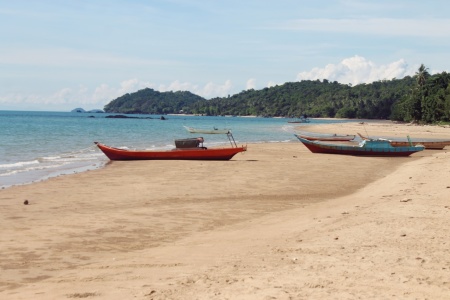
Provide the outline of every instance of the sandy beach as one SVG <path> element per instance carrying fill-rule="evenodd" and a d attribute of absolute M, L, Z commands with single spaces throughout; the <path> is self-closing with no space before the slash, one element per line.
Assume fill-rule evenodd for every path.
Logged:
<path fill-rule="evenodd" d="M 300 142 L 249 144 L 247 152 L 236 155 L 231 161 L 146 161 L 112 162 L 102 169 L 54 178 L 41 182 L 0 190 L 0 299 L 338 299 L 450 299 L 450 146 L 443 150 L 426 150 L 407 157 L 391 158 L 312 154 Z M 302 126 L 302 130 L 346 134 L 367 133 L 371 136 L 381 136 L 450 139 L 450 127 L 419 126 L 386 122 L 365 122 Z"/>

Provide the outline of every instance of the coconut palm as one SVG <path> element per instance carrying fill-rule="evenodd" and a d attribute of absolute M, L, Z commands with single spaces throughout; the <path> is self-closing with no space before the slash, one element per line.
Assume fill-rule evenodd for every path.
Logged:
<path fill-rule="evenodd" d="M 417 86 L 417 93 L 413 93 L 412 97 L 412 115 L 413 119 L 417 122 L 422 120 L 422 115 L 425 103 L 425 94 L 424 87 L 427 79 L 431 76 L 424 64 L 421 64 L 418 70 L 415 74 Z"/>
<path fill-rule="evenodd" d="M 426 80 L 430 77 L 430 73 L 427 71 L 430 70 L 423 65 L 425 64 L 421 64 L 421 65 L 416 73 L 415 72 L 417 84 L 423 89 L 424 84 L 425 86 Z"/>

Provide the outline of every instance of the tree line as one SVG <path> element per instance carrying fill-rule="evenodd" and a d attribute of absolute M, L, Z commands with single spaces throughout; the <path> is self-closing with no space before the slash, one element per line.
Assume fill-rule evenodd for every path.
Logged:
<path fill-rule="evenodd" d="M 112 101 L 105 106 L 105 112 L 116 113 L 163 114 L 175 113 L 197 114 L 214 116 L 227 115 L 243 116 L 288 117 L 295 118 L 304 115 L 315 117 L 374 119 L 388 119 L 409 122 L 433 123 L 450 121 L 450 75 L 445 72 L 431 76 L 426 67 L 422 64 L 414 76 L 407 76 L 402 79 L 382 80 L 367 84 L 361 84 L 353 86 L 325 80 L 305 80 L 298 82 L 290 82 L 272 87 L 259 90 L 250 89 L 231 96 L 215 98 L 208 100 L 189 92 L 159 92 L 148 88 L 129 94 L 124 95 Z"/>

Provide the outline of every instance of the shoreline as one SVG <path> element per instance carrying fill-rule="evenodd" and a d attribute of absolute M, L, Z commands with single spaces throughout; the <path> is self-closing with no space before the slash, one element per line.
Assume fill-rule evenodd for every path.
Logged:
<path fill-rule="evenodd" d="M 92 160 L 91 162 L 82 164 L 80 162 L 79 166 L 72 166 L 68 168 L 60 168 L 56 170 L 49 172 L 43 172 L 39 175 L 35 175 L 40 172 L 33 172 L 33 174 L 21 174 L 19 179 L 14 180 L 10 178 L 7 179 L 12 182 L 5 185 L 0 186 L 0 190 L 8 189 L 12 187 L 18 187 L 37 183 L 46 181 L 54 178 L 82 173 L 90 171 L 104 168 L 108 161 L 97 161 Z"/>
<path fill-rule="evenodd" d="M 184 161 L 147 161 L 113 162 L 100 169 L 55 178 L 25 186 L 16 186 L 0 191 L 1 258 L 0 295 L 8 299 L 34 299 L 90 297 L 104 299 L 212 299 L 261 299 L 265 297 L 330 299 L 341 298 L 422 298 L 443 299 L 450 293 L 448 248 L 450 187 L 447 181 L 450 168 L 450 149 L 437 151 L 427 150 L 407 158 L 386 158 L 312 154 L 300 142 L 249 144 L 248 151 L 226 162 Z M 357 129 L 356 124 L 325 124 L 320 130 L 342 133 Z M 405 129 L 392 127 L 396 134 L 402 134 Z M 377 134 L 383 134 L 384 127 L 376 127 Z M 443 137 L 447 132 L 432 132 Z"/>
<path fill-rule="evenodd" d="M 446 126 L 430 125 L 419 125 L 407 123 L 399 123 L 391 121 L 384 121 L 365 122 L 361 120 L 363 122 L 333 123 L 332 125 L 328 124 L 308 124 L 296 127 L 297 131 L 308 131 L 320 133 L 355 134 L 359 132 L 368 136 L 385 137 L 401 137 L 406 138 L 407 134 L 412 138 L 429 138 L 431 134 L 431 137 L 450 140 L 450 127 Z"/>
<path fill-rule="evenodd" d="M 0 189 L 6 189 L 15 186 L 26 185 L 47 180 L 49 178 L 58 177 L 100 168 L 109 161 L 101 152 L 97 151 L 99 156 L 88 159 L 84 159 L 77 162 L 60 162 L 54 161 L 52 166 L 42 165 L 33 165 L 29 168 L 35 169 L 31 171 L 24 169 L 28 165 L 33 162 L 28 160 L 17 162 L 17 165 L 23 165 L 20 167 L 13 167 L 10 172 L 12 174 L 2 174 L 0 177 L 4 179 L 0 185 Z M 304 126 L 296 126 L 298 131 L 306 130 L 327 132 L 327 124 L 305 123 Z M 370 120 L 367 122 L 362 122 L 368 127 L 370 123 L 375 124 L 395 125 L 399 123 L 383 120 Z M 71 154 L 63 152 L 49 155 L 57 157 L 61 155 L 60 160 Z M 264 141 L 260 143 L 273 142 L 297 142 L 294 137 L 290 140 Z M 91 149 L 93 146 L 77 150 L 80 154 L 82 151 Z M 352 124 L 357 122 L 345 122 L 345 124 Z M 41 158 L 39 157 L 34 160 L 46 159 L 45 157 Z M 347 119 L 332 119 L 335 120 L 342 120 L 351 121 Z M 403 126 L 409 126 L 412 124 L 400 124 Z M 364 128 L 357 129 L 362 132 L 365 131 Z M 324 120 L 331 120 L 327 118 L 320 118 Z M 72 165 L 64 166 L 68 163 Z M 254 141 L 250 143 L 259 143 Z M 438 126 L 429 126 L 434 127 L 438 128 Z M 8 164 L 13 165 L 14 162 Z"/>

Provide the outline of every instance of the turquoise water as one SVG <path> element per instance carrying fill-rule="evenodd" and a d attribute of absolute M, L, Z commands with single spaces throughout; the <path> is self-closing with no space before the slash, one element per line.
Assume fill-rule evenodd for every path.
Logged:
<path fill-rule="evenodd" d="M 230 145 L 225 135 L 213 135 L 191 134 L 182 126 L 208 129 L 219 128 L 228 128 L 232 130 L 234 138 L 238 144 L 273 142 L 283 142 L 296 141 L 294 127 L 301 125 L 297 123 L 287 123 L 288 119 L 277 118 L 216 117 L 172 115 L 164 116 L 167 120 L 161 120 L 159 115 L 130 115 L 144 119 L 124 119 L 104 118 L 109 114 L 101 114 L 56 112 L 0 111 L 0 188 L 43 180 L 55 176 L 74 173 L 102 167 L 109 160 L 94 146 L 93 141 L 98 141 L 111 146 L 133 149 L 168 149 L 173 148 L 175 139 L 200 136 L 205 138 L 205 146 Z M 337 121 L 312 119 L 310 124 Z"/>

